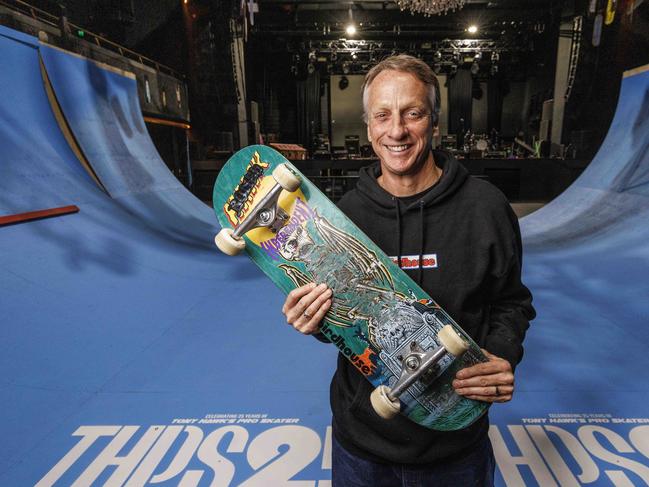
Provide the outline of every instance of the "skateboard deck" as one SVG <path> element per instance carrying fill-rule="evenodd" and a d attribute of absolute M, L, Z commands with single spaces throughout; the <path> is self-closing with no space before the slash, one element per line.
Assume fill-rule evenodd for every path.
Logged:
<path fill-rule="evenodd" d="M 214 186 L 213 203 L 218 220 L 223 229 L 235 229 L 249 223 L 256 208 L 261 208 L 274 194 L 281 218 L 277 218 L 274 227 L 257 227 L 242 234 L 246 253 L 285 294 L 309 282 L 326 283 L 333 292 L 332 305 L 321 325 L 321 331 L 358 370 L 375 386 L 393 387 L 401 376 L 407 358 L 412 361 L 412 351 L 431 353 L 440 347 L 439 331 L 449 324 L 469 348 L 457 358 L 448 352 L 399 396 L 401 412 L 413 421 L 431 429 L 445 431 L 465 428 L 485 413 L 488 404 L 461 397 L 454 392 L 452 381 L 459 369 L 487 360 L 480 349 L 446 312 L 382 251 L 315 186 L 279 153 L 267 146 L 255 145 L 243 149 L 232 156 L 220 172 Z M 272 172 L 283 163 L 301 181 L 296 191 L 279 190 Z"/>

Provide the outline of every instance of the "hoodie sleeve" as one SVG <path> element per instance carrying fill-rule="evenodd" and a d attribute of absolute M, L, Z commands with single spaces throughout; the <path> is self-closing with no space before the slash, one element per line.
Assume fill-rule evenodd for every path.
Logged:
<path fill-rule="evenodd" d="M 504 243 L 505 254 L 501 264 L 492 269 L 490 287 L 490 304 L 488 329 L 484 347 L 491 353 L 509 361 L 513 370 L 520 361 L 523 355 L 523 341 L 530 322 L 536 314 L 532 304 L 532 296 L 528 288 L 521 281 L 522 255 L 522 247 L 520 231 L 517 218 L 508 206 L 508 229 L 509 237 Z"/>

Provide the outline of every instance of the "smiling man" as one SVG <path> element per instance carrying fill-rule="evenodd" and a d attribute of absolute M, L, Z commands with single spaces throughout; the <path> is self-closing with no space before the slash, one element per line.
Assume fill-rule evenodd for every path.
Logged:
<path fill-rule="evenodd" d="M 514 392 L 514 369 L 523 356 L 522 343 L 530 320 L 535 316 L 530 292 L 521 282 L 522 249 L 518 222 L 505 197 L 490 184 L 470 177 L 465 169 L 448 153 L 431 149 L 440 110 L 439 84 L 434 73 L 423 61 L 405 54 L 385 59 L 370 70 L 363 86 L 363 104 L 369 139 L 379 159 L 378 163 L 361 171 L 357 187 L 340 200 L 339 207 L 439 303 L 485 351 L 489 362 L 459 371 L 453 385 L 459 395 L 489 403 L 510 401 Z M 437 432 L 422 427 L 401 416 L 388 420 L 381 419 L 372 409 L 369 398 L 372 387 L 344 357 L 339 356 L 337 370 L 330 387 L 334 435 L 332 473 L 334 487 L 451 486 L 493 486 L 495 462 L 488 436 L 489 421 L 486 415 L 464 430 L 449 432 Z M 318 333 L 319 324 L 331 305 L 331 291 L 324 285 L 311 284 L 294 290 L 288 296 L 283 308 L 288 323 L 304 334 Z"/>

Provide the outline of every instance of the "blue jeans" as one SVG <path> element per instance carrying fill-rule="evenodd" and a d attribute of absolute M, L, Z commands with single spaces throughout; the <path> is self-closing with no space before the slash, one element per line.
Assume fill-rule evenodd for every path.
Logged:
<path fill-rule="evenodd" d="M 424 465 L 420 466 L 393 464 L 385 464 L 375 463 L 355 456 L 346 450 L 333 437 L 332 454 L 332 487 L 470 487 L 493 487 L 494 481 L 495 461 L 490 441 L 487 437 L 465 456 L 450 462 L 441 462 L 435 465 Z"/>

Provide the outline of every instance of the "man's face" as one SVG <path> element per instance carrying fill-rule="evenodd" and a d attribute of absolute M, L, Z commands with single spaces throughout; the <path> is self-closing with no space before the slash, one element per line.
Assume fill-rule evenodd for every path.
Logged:
<path fill-rule="evenodd" d="M 412 74 L 391 70 L 386 70 L 379 73 L 368 88 L 367 108 L 368 136 L 375 152 L 381 161 L 383 171 L 389 171 L 396 175 L 409 175 L 417 172 L 429 155 L 433 134 L 431 108 L 426 85 Z"/>

